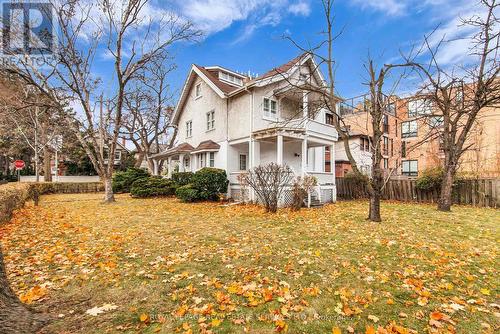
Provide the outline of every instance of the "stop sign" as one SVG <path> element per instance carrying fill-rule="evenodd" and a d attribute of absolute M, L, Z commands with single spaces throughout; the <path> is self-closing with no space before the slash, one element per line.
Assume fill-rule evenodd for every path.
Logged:
<path fill-rule="evenodd" d="M 16 160 L 14 163 L 15 168 L 18 170 L 23 169 L 25 166 L 25 164 L 23 160 Z"/>

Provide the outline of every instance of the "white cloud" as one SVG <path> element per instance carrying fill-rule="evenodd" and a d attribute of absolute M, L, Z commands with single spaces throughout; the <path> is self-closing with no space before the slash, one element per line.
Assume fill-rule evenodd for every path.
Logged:
<path fill-rule="evenodd" d="M 311 10 L 310 3 L 306 1 L 302 0 L 298 1 L 299 2 L 294 3 L 289 6 L 288 11 L 293 14 L 296 15 L 308 16 L 311 12 Z"/>
<path fill-rule="evenodd" d="M 395 16 L 404 14 L 406 12 L 408 0 L 352 0 L 349 2 L 353 5 L 361 7 L 363 9 L 369 9 L 386 13 L 388 15 Z"/>
<path fill-rule="evenodd" d="M 281 22 L 286 14 L 307 16 L 311 12 L 309 0 L 300 0 L 296 1 L 286 0 L 177 0 L 178 13 L 191 21 L 208 36 L 223 30 L 227 28 L 237 21 L 246 23 L 240 35 L 234 42 L 240 42 L 250 37 L 259 28 L 265 26 L 276 26 Z"/>

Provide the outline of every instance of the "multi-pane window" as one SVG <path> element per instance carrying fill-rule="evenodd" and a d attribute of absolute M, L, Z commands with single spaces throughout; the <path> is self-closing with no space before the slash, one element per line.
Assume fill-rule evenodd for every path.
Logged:
<path fill-rule="evenodd" d="M 195 88 L 195 97 L 197 98 L 201 96 L 201 83 L 200 83 L 196 85 Z"/>
<path fill-rule="evenodd" d="M 401 125 L 402 129 L 401 130 L 401 134 L 402 138 L 405 138 L 416 137 L 418 133 L 418 128 L 416 119 L 412 121 L 402 122 Z"/>
<path fill-rule="evenodd" d="M 415 117 L 419 116 L 432 114 L 433 104 L 432 106 L 432 101 L 428 99 L 419 99 L 415 100 L 409 101 L 408 106 L 408 117 Z"/>
<path fill-rule="evenodd" d="M 215 165 L 215 154 L 214 152 L 210 152 L 209 155 L 209 165 L 210 167 L 214 167 Z"/>
<path fill-rule="evenodd" d="M 242 171 L 247 170 L 247 155 L 245 154 L 240 154 L 239 157 L 239 170 Z"/>
<path fill-rule="evenodd" d="M 184 158 L 184 167 L 185 169 L 189 169 L 190 165 L 190 159 L 188 158 Z"/>
<path fill-rule="evenodd" d="M 325 115 L 325 123 L 329 125 L 333 125 L 334 123 L 334 118 L 333 114 L 327 113 Z"/>
<path fill-rule="evenodd" d="M 369 139 L 365 138 L 361 138 L 360 141 L 360 149 L 363 151 L 368 151 L 370 150 Z"/>
<path fill-rule="evenodd" d="M 263 103 L 263 107 L 264 115 L 268 117 L 276 118 L 277 114 L 277 101 L 268 98 L 264 98 Z"/>
<path fill-rule="evenodd" d="M 192 120 L 186 122 L 186 138 L 188 138 L 192 137 Z"/>
<path fill-rule="evenodd" d="M 418 160 L 405 160 L 407 161 L 402 161 L 402 174 L 408 176 L 417 176 L 418 174 Z"/>
<path fill-rule="evenodd" d="M 391 113 L 389 114 L 395 115 L 396 107 L 395 103 L 389 103 L 387 106 L 387 112 Z"/>
<path fill-rule="evenodd" d="M 406 142 L 404 141 L 402 141 L 401 146 L 401 157 L 404 158 L 406 157 Z"/>
<path fill-rule="evenodd" d="M 224 72 L 219 72 L 219 79 L 241 86 L 243 84 L 242 79 L 231 74 Z"/>
<path fill-rule="evenodd" d="M 209 130 L 213 130 L 215 127 L 215 111 L 213 110 L 206 114 L 207 120 L 207 131 Z"/>
<path fill-rule="evenodd" d="M 383 139 L 383 155 L 388 155 L 389 147 L 389 138 L 384 136 Z"/>
<path fill-rule="evenodd" d="M 206 167 L 205 154 L 206 153 L 199 153 L 198 156 L 198 167 L 201 168 Z"/>
<path fill-rule="evenodd" d="M 384 158 L 382 162 L 383 162 L 383 169 L 388 169 L 389 167 L 389 159 L 385 158 Z"/>
<path fill-rule="evenodd" d="M 429 117 L 428 120 L 429 127 L 434 128 L 442 127 L 444 122 L 444 120 L 443 116 L 431 116 L 433 117 Z"/>
<path fill-rule="evenodd" d="M 121 153 L 123 153 L 119 150 L 115 150 L 114 156 L 114 160 L 116 161 L 120 161 L 121 159 Z"/>
<path fill-rule="evenodd" d="M 383 131 L 384 133 L 388 133 L 389 131 L 389 120 L 388 115 L 385 115 L 384 113 L 383 118 Z"/>

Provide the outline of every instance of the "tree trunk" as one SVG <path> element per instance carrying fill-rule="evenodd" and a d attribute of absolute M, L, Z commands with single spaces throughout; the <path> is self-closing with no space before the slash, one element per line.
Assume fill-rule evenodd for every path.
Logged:
<path fill-rule="evenodd" d="M 106 203 L 110 203 L 115 201 L 114 195 L 112 187 L 112 177 L 107 176 L 103 178 L 103 180 L 105 188 L 105 193 L 104 202 Z"/>
<path fill-rule="evenodd" d="M 372 191 L 370 195 L 369 215 L 368 220 L 375 222 L 381 222 L 380 205 L 380 201 L 381 197 L 379 192 L 375 191 Z"/>
<path fill-rule="evenodd" d="M 445 171 L 441 185 L 440 196 L 438 203 L 438 210 L 441 211 L 447 212 L 451 211 L 452 199 L 452 194 L 453 180 L 454 174 L 453 169 L 449 168 L 449 169 Z"/>
<path fill-rule="evenodd" d="M 141 165 L 144 159 L 145 155 L 144 153 L 140 152 L 138 152 L 138 156 L 135 162 L 134 167 L 136 168 L 140 168 Z"/>
<path fill-rule="evenodd" d="M 44 181 L 47 182 L 52 182 L 51 163 L 51 153 L 47 146 L 46 145 L 43 149 L 44 172 Z"/>
<path fill-rule="evenodd" d="M 10 287 L 7 279 L 4 264 L 2 251 L 0 247 L 0 333 L 8 333 L 31 334 L 36 332 L 48 322 L 48 317 L 43 315 L 34 313 L 20 301 Z"/>

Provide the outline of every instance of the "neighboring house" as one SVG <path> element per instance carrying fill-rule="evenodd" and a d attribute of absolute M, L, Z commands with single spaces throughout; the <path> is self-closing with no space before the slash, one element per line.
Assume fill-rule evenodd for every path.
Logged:
<path fill-rule="evenodd" d="M 370 137 L 374 134 L 371 122 L 371 117 L 366 106 L 369 105 L 366 94 L 365 95 L 342 101 L 338 106 L 339 113 L 342 117 L 342 121 L 349 130 L 349 145 L 351 153 L 361 172 L 367 175 L 371 175 L 372 163 L 372 158 Z M 396 116 L 396 98 L 391 96 L 392 103 L 388 104 L 388 107 L 384 114 L 382 121 L 383 136 L 381 140 L 382 150 L 382 154 L 381 167 L 386 175 L 397 170 L 399 153 L 397 149 L 398 135 L 398 128 L 400 124 Z M 336 177 L 344 177 L 346 173 L 352 171 L 352 167 L 347 157 L 344 143 L 341 139 L 336 146 Z"/>
<path fill-rule="evenodd" d="M 165 167 L 170 175 L 174 171 L 195 171 L 206 166 L 220 168 L 227 171 L 230 184 L 228 192 L 230 196 L 237 199 L 240 193 L 239 175 L 256 166 L 273 162 L 290 166 L 296 175 L 314 175 L 318 180 L 319 186 L 316 190 L 317 197 L 323 202 L 336 201 L 335 174 L 331 171 L 325 171 L 325 151 L 335 152 L 334 146 L 338 137 L 335 128 L 326 122 L 334 116 L 323 110 L 314 113 L 309 107 L 316 97 L 304 90 L 305 85 L 325 86 L 325 81 L 311 55 L 304 54 L 261 76 L 254 78 L 218 66 L 204 67 L 196 65 L 192 66 L 173 116 L 173 125 L 178 128 L 175 147 L 152 157 L 157 160 L 167 160 Z M 282 201 L 290 201 L 290 192 Z"/>
<path fill-rule="evenodd" d="M 368 136 L 364 134 L 354 133 L 349 134 L 349 145 L 350 151 L 360 171 L 367 175 L 371 175 L 372 154 L 370 149 L 370 145 Z M 346 174 L 352 171 L 352 166 L 347 156 L 343 141 L 339 141 L 336 146 L 335 155 L 335 173 L 336 177 L 345 177 Z"/>

